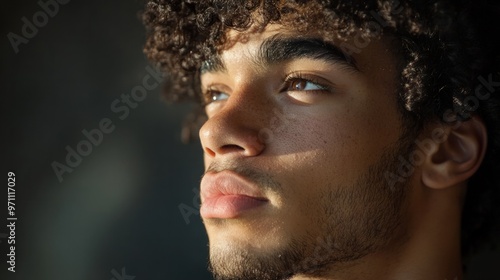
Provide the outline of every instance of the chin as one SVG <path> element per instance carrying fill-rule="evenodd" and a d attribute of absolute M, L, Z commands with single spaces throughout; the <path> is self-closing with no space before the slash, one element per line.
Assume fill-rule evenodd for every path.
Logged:
<path fill-rule="evenodd" d="M 288 243 L 288 239 L 292 236 L 283 232 L 280 228 L 264 222 L 250 223 L 244 223 L 240 221 L 207 221 L 205 224 L 210 244 L 211 251 L 216 248 L 221 250 L 228 249 L 254 250 L 255 252 L 259 252 L 261 250 L 269 250 L 276 249 L 283 245 Z"/>
<path fill-rule="evenodd" d="M 261 237 L 260 239 L 246 238 L 234 238 L 218 239 L 210 238 L 210 268 L 216 280 L 230 280 L 271 279 L 276 280 L 283 279 L 289 279 L 295 272 L 297 264 L 299 264 L 301 259 L 301 255 L 293 251 L 297 248 L 289 244 L 277 243 L 267 237 Z"/>

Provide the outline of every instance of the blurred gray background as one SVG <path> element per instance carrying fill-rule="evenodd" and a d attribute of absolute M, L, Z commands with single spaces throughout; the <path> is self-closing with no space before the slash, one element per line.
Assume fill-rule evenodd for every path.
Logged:
<path fill-rule="evenodd" d="M 197 188 L 203 168 L 200 148 L 197 142 L 186 145 L 181 143 L 180 138 L 182 120 L 190 110 L 190 105 L 170 106 L 160 100 L 161 85 L 149 91 L 146 98 L 131 109 L 128 117 L 121 120 L 122 112 L 112 112 L 111 104 L 123 94 L 130 95 L 133 88 L 142 84 L 148 63 L 141 50 L 146 37 L 138 15 L 143 3 L 137 0 L 127 1 L 84 1 L 74 0 L 59 6 L 59 11 L 25 44 L 20 44 L 17 55 L 7 36 L 9 31 L 22 36 L 23 16 L 32 22 L 33 16 L 42 9 L 38 1 L 2 1 L 1 81 L 2 105 L 4 127 L 2 165 L 5 178 L 8 171 L 15 171 L 17 180 L 16 207 L 16 274 L 7 272 L 6 256 L 8 245 L 5 238 L 0 239 L 0 279 L 59 279 L 78 280 L 124 278 L 134 275 L 136 280 L 149 279 L 212 279 L 207 271 L 207 240 L 199 215 L 190 215 L 188 225 L 178 208 L 181 203 L 196 210 L 197 199 L 192 188 Z M 64 173 L 60 183 L 51 165 L 55 161 L 65 164 L 68 146 L 74 149 L 85 138 L 81 130 L 97 129 L 102 118 L 109 118 L 115 126 L 115 131 L 103 135 L 102 143 L 92 150 L 71 173 Z M 7 185 L 1 191 L 1 220 L 0 233 L 6 233 Z"/>
<path fill-rule="evenodd" d="M 25 17 L 30 21 L 42 9 L 37 1 L 3 1 L 1 11 L 2 32 L 0 85 L 2 100 L 3 142 L 2 170 L 16 172 L 16 208 L 16 274 L 7 271 L 6 257 L 8 246 L 5 237 L 7 230 L 4 225 L 0 225 L 0 279 L 102 280 L 186 279 L 212 279 L 207 271 L 207 238 L 198 214 L 182 216 L 179 206 L 186 211 L 197 211 L 197 198 L 195 194 L 203 168 L 199 143 L 182 144 L 180 138 L 182 121 L 192 108 L 189 104 L 171 106 L 160 100 L 160 86 L 148 92 L 145 99 L 137 104 L 123 120 L 110 107 L 123 94 L 130 95 L 133 88 L 142 84 L 148 63 L 141 50 L 146 36 L 138 17 L 143 2 L 137 0 L 121 1 L 73 0 L 59 6 L 59 11 L 44 24 L 28 42 L 19 44 L 17 54 L 7 36 L 11 32 L 21 36 Z M 97 129 L 103 118 L 109 118 L 115 126 L 115 131 L 103 135 L 102 143 L 94 147 L 70 173 L 64 173 L 60 183 L 51 165 L 55 161 L 65 165 L 68 146 L 73 149 L 87 137 L 81 131 Z M 469 261 L 470 279 L 499 279 L 500 255 L 497 251 L 484 251 Z M 7 191 L 4 185 L 1 197 L 0 224 L 6 224 Z"/>

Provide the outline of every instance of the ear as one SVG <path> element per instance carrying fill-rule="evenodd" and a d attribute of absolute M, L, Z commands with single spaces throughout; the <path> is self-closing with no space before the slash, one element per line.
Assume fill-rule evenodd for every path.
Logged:
<path fill-rule="evenodd" d="M 464 122 L 460 122 L 453 126 L 444 128 L 444 137 L 439 141 L 433 141 L 434 148 L 427 151 L 429 151 L 422 167 L 422 180 L 425 185 L 431 188 L 438 189 L 443 189 L 466 181 L 477 171 L 481 164 L 485 154 L 487 145 L 487 130 L 482 120 L 478 116 L 474 116 L 469 120 Z"/>

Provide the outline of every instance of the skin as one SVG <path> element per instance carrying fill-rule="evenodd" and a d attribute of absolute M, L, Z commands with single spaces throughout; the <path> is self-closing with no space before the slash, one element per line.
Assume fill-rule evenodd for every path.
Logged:
<path fill-rule="evenodd" d="M 387 39 L 374 40 L 358 54 L 353 54 L 358 71 L 347 70 L 342 65 L 319 59 L 300 58 L 269 65 L 255 62 L 259 48 L 265 39 L 276 35 L 293 37 L 300 35 L 279 25 L 270 25 L 263 32 L 249 34 L 246 42 L 239 42 L 221 52 L 221 57 L 226 69 L 222 71 L 209 71 L 201 76 L 202 90 L 209 97 L 218 99 L 205 107 L 209 119 L 200 130 L 206 171 L 233 170 L 259 186 L 270 203 L 231 219 L 203 219 L 209 237 L 211 261 L 224 263 L 229 269 L 241 263 L 251 265 L 254 259 L 275 260 L 290 247 L 298 246 L 302 261 L 290 279 L 461 279 L 460 242 L 460 214 L 467 178 L 474 173 L 482 158 L 486 144 L 480 122 L 471 129 L 462 125 L 463 135 L 474 135 L 464 149 L 473 151 L 467 161 L 472 163 L 462 171 L 448 159 L 449 153 L 459 150 L 453 145 L 443 146 L 451 139 L 462 139 L 451 127 L 444 127 L 446 142 L 433 143 L 424 160 L 396 191 L 390 190 L 383 171 L 398 169 L 398 155 L 407 158 L 409 147 L 400 142 L 405 128 L 396 104 L 397 79 L 397 63 Z M 325 91 L 315 83 L 300 79 L 284 82 L 285 78 L 298 71 L 330 88 Z M 419 137 L 425 139 L 436 125 L 429 125 Z M 321 267 L 305 267 L 312 257 Z M 328 248 L 318 258 L 318 248 Z"/>

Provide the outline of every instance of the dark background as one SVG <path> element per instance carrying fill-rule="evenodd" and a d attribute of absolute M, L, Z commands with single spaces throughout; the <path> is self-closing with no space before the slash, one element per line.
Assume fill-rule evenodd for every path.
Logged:
<path fill-rule="evenodd" d="M 6 232 L 7 186 L 2 187 L 0 207 L 0 279 L 102 280 L 117 279 L 133 280 L 124 276 L 135 276 L 135 280 L 156 279 L 212 279 L 207 271 L 207 238 L 198 214 L 191 215 L 187 224 L 178 206 L 196 208 L 197 198 L 193 190 L 197 188 L 203 168 L 199 143 L 181 144 L 181 122 L 192 107 L 188 104 L 172 106 L 161 101 L 160 87 L 148 92 L 147 97 L 122 121 L 110 107 L 112 102 L 141 84 L 148 64 L 142 52 L 145 35 L 138 16 L 143 4 L 140 0 L 122 1 L 73 0 L 59 7 L 59 12 L 46 23 L 27 44 L 21 44 L 16 54 L 7 36 L 9 31 L 22 36 L 23 16 L 31 22 L 35 13 L 42 10 L 37 1 L 3 1 L 1 11 L 1 73 L 0 78 L 3 118 L 2 165 L 5 178 L 8 171 L 16 172 L 16 273 L 7 272 L 6 255 L 8 251 Z M 81 131 L 96 129 L 103 118 L 111 119 L 116 128 L 112 133 L 104 134 L 103 141 L 70 173 L 64 173 L 62 183 L 58 180 L 51 165 L 55 161 L 64 164 L 68 145 L 74 149 L 85 137 Z M 470 279 L 500 279 L 498 269 L 500 258 L 498 251 L 485 251 L 469 261 Z"/>
<path fill-rule="evenodd" d="M 17 181 L 16 206 L 16 274 L 8 272 L 6 263 L 7 245 L 6 238 L 0 239 L 0 279 L 105 280 L 116 278 L 112 273 L 113 268 L 121 277 L 123 266 L 127 275 L 136 276 L 135 280 L 152 279 L 211 279 L 207 269 L 207 239 L 199 215 L 191 215 L 187 225 L 178 207 L 182 203 L 193 208 L 193 188 L 197 188 L 203 169 L 201 150 L 197 142 L 187 145 L 180 142 L 182 120 L 190 110 L 190 105 L 170 106 L 160 100 L 160 86 L 149 92 L 146 98 L 122 121 L 111 109 L 111 103 L 123 94 L 130 95 L 133 88 L 141 84 L 148 64 L 141 50 L 146 37 L 138 15 L 143 3 L 137 0 L 123 1 L 72 0 L 68 4 L 60 5 L 58 13 L 47 22 L 27 44 L 21 44 L 16 55 L 7 36 L 10 31 L 22 36 L 23 16 L 32 21 L 34 13 L 42 10 L 37 1 L 2 1 L 1 82 L 3 121 L 3 177 L 7 178 L 7 171 L 15 171 Z M 79 142 L 86 139 L 81 130 L 97 129 L 102 118 L 110 118 L 116 128 L 112 133 L 104 134 L 102 143 L 94 148 L 72 172 L 63 174 L 63 181 L 59 182 L 51 166 L 53 160 L 64 164 L 68 146 L 75 148 Z M 1 189 L 0 233 L 6 233 L 7 188 L 6 184 Z"/>

